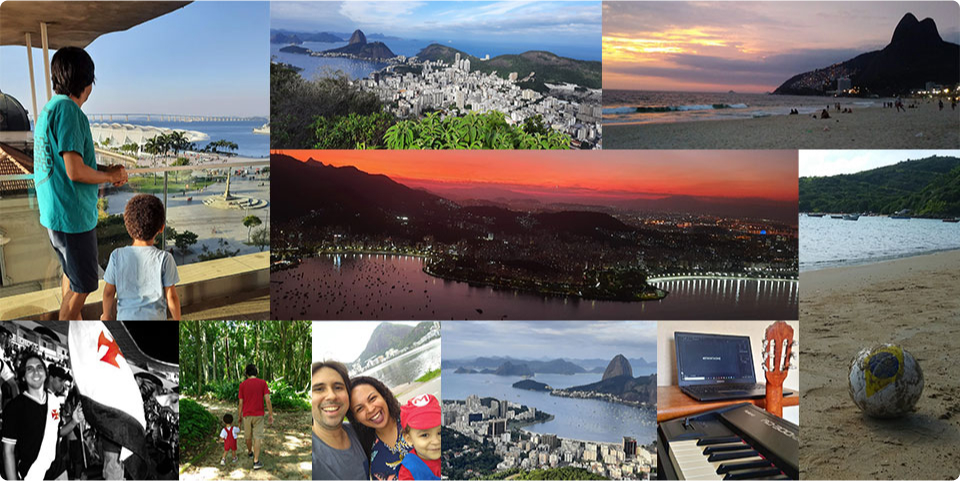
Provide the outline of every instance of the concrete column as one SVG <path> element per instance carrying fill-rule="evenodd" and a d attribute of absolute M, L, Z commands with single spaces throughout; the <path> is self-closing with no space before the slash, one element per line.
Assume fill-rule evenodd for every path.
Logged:
<path fill-rule="evenodd" d="M 32 102 L 32 114 L 35 122 L 39 115 L 36 95 L 35 80 L 33 60 L 32 55 L 32 41 L 30 33 L 25 33 L 25 40 L 27 51 L 28 68 L 29 74 L 31 92 Z"/>
<path fill-rule="evenodd" d="M 47 25 L 44 21 L 40 23 L 41 31 L 41 37 L 43 54 L 45 75 L 47 99 L 48 103 L 52 96 L 52 89 L 50 68 L 49 49 L 47 30 Z"/>

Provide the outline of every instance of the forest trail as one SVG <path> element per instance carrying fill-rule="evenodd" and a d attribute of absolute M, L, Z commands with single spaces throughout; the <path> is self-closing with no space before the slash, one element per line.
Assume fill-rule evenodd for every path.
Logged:
<path fill-rule="evenodd" d="M 274 424 L 266 424 L 260 459 L 265 468 L 258 470 L 252 470 L 253 459 L 247 456 L 244 435 L 241 431 L 238 441 L 238 463 L 233 463 L 229 454 L 225 466 L 220 466 L 220 458 L 223 452 L 222 445 L 218 443 L 219 437 L 211 437 L 210 444 L 214 445 L 194 464 L 181 473 L 179 479 L 192 481 L 226 479 L 265 480 L 295 480 L 310 479 L 312 472 L 312 443 L 310 427 L 313 420 L 309 411 L 274 411 Z M 236 418 L 237 404 L 216 400 L 191 398 L 200 404 L 221 421 L 224 414 L 230 413 Z"/>

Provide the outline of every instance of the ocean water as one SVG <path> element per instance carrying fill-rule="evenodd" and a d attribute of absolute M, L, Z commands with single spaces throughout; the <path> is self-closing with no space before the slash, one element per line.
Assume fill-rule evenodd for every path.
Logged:
<path fill-rule="evenodd" d="M 202 148 L 210 142 L 222 139 L 233 142 L 238 145 L 237 155 L 242 157 L 265 158 L 269 156 L 269 135 L 254 134 L 253 129 L 258 128 L 267 122 L 266 118 L 253 120 L 230 122 L 179 122 L 161 121 L 153 116 L 149 122 L 144 119 L 131 119 L 127 121 L 120 117 L 114 116 L 114 122 L 123 124 L 144 125 L 165 128 L 188 130 L 203 132 L 209 136 L 209 141 L 197 142 L 197 147 Z"/>
<path fill-rule="evenodd" d="M 412 256 L 346 254 L 320 256 L 303 260 L 303 264 L 270 275 L 273 319 L 382 319 L 386 320 L 505 319 L 774 319 L 796 319 L 798 310 L 797 282 L 702 279 L 669 281 L 656 284 L 671 292 L 665 300 L 645 302 L 618 302 L 547 296 L 470 284 L 431 276 L 423 272 L 424 259 Z"/>
<path fill-rule="evenodd" d="M 892 219 L 888 217 L 873 217 L 861 216 L 857 222 L 832 219 L 829 215 L 819 218 L 802 215 L 799 220 L 800 244 L 799 262 L 801 271 L 806 271 L 870 263 L 946 250 L 960 249 L 960 224 L 928 219 Z"/>
<path fill-rule="evenodd" d="M 524 378 L 516 376 L 500 376 L 489 374 L 454 374 L 455 369 L 444 369 L 442 373 L 443 398 L 461 400 L 472 394 L 482 397 L 491 397 L 536 408 L 556 416 L 552 421 L 528 426 L 523 429 L 533 432 L 555 434 L 560 437 L 599 442 L 622 442 L 623 435 L 635 437 L 639 444 L 651 444 L 655 438 L 656 410 L 652 408 L 645 409 L 593 399 L 580 399 L 552 396 L 548 393 L 513 388 L 512 384 Z M 536 374 L 532 379 L 545 383 L 555 388 L 565 388 L 597 382 L 602 378 L 602 373 L 570 374 Z M 636 376 L 650 374 L 634 372 Z"/>
<path fill-rule="evenodd" d="M 397 55 L 414 56 L 430 44 L 439 43 L 465 52 L 480 58 L 488 55 L 492 58 L 504 54 L 517 54 L 533 50 L 546 50 L 561 56 L 583 60 L 601 60 L 601 52 L 599 46 L 572 44 L 547 45 L 524 39 L 515 42 L 507 43 L 468 41 L 448 41 L 424 39 L 393 39 L 381 40 L 368 38 L 368 42 L 383 41 Z M 305 79 L 311 79 L 318 75 L 325 75 L 329 71 L 341 70 L 352 79 L 365 78 L 371 73 L 385 67 L 387 63 L 340 58 L 312 57 L 308 55 L 280 52 L 286 45 L 273 43 L 271 47 L 271 59 L 304 69 L 300 73 Z M 347 41 L 330 43 L 322 42 L 305 42 L 299 46 L 315 51 L 329 50 L 347 45 Z"/>
<path fill-rule="evenodd" d="M 389 387 L 394 388 L 403 384 L 412 382 L 432 370 L 440 368 L 441 358 L 441 341 L 436 339 L 412 350 L 398 357 L 374 367 L 356 375 L 370 376 L 382 381 Z"/>
<path fill-rule="evenodd" d="M 837 113 L 833 106 L 836 102 L 855 111 L 865 108 L 882 108 L 884 102 L 889 102 L 893 99 L 869 99 L 735 93 L 671 92 L 654 91 L 603 90 L 603 123 L 608 124 L 627 124 L 660 123 L 753 118 L 780 115 L 788 115 L 791 109 L 797 109 L 802 116 L 817 113 L 829 105 L 831 114 L 845 115 Z"/>

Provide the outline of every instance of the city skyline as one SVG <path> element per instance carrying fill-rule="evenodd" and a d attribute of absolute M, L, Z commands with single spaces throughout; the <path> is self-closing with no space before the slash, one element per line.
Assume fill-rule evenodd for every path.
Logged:
<path fill-rule="evenodd" d="M 600 59 L 600 41 L 602 29 L 601 1 L 552 2 L 394 2 L 390 1 L 374 2 L 342 1 L 338 2 L 271 2 L 271 28 L 306 31 L 347 33 L 357 28 L 368 34 L 380 34 L 408 39 L 423 39 L 454 46 L 459 42 L 481 43 L 506 48 L 512 45 L 529 44 L 528 39 L 534 38 L 545 47 L 565 48 L 595 44 L 595 61 Z M 468 52 L 482 57 L 485 52 Z"/>
<path fill-rule="evenodd" d="M 569 321 L 512 321 L 508 323 L 493 321 L 474 321 L 470 322 L 443 322 L 444 340 L 444 358 L 461 358 L 504 356 L 529 359 L 543 358 L 554 359 L 560 357 L 572 359 L 611 358 L 618 354 L 634 359 L 642 357 L 649 362 L 656 362 L 656 321 L 597 321 L 591 322 Z"/>
<path fill-rule="evenodd" d="M 89 99 L 82 108 L 86 114 L 132 113 L 256 117 L 269 117 L 269 4 L 265 2 L 195 2 L 127 30 L 102 35 L 86 47 L 96 66 L 96 81 Z M 1 46 L 0 54 L 0 90 L 17 98 L 29 111 L 31 98 L 29 77 L 26 66 L 26 49 L 22 46 Z M 43 57 L 39 38 L 34 38 L 33 56 L 38 108 L 47 102 L 43 78 Z M 56 35 L 52 27 L 50 35 Z"/>
<path fill-rule="evenodd" d="M 603 34 L 604 89 L 722 92 L 761 93 L 771 91 L 794 75 L 851 59 L 862 53 L 880 49 L 887 45 L 900 19 L 909 11 L 919 19 L 933 18 L 943 40 L 955 43 L 960 42 L 960 13 L 956 2 L 605 2 Z"/>
<path fill-rule="evenodd" d="M 310 158 L 332 166 L 352 166 L 370 174 L 382 174 L 409 187 L 425 189 L 445 196 L 466 189 L 471 195 L 491 199 L 509 194 L 539 198 L 552 202 L 582 202 L 602 205 L 629 199 L 656 199 L 674 196 L 686 196 L 735 199 L 767 199 L 779 201 L 797 201 L 797 156 L 791 151 L 604 151 L 595 154 L 602 158 L 586 164 L 577 151 L 543 151 L 539 152 L 507 151 L 497 152 L 495 157 L 485 151 L 449 151 L 439 154 L 416 151 L 339 151 L 285 150 L 279 152 L 305 162 Z"/>

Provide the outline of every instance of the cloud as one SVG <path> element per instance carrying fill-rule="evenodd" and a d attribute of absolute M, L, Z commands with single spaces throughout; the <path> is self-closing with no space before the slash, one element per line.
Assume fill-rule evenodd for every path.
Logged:
<path fill-rule="evenodd" d="M 370 2 L 348 1 L 339 3 L 320 2 L 315 4 L 296 5 L 301 2 L 274 2 L 272 8 L 273 28 L 304 28 L 309 24 L 314 25 L 314 29 L 343 31 L 358 28 L 374 32 L 409 38 L 451 38 L 456 39 L 518 36 L 542 38 L 548 44 L 561 39 L 572 41 L 595 41 L 599 49 L 599 38 L 602 27 L 601 2 L 541 2 L 521 1 L 483 2 L 407 2 L 385 1 Z"/>
<path fill-rule="evenodd" d="M 663 56 L 663 62 L 659 62 L 657 66 L 638 63 L 629 63 L 605 64 L 604 73 L 608 72 L 647 77 L 655 77 L 677 81 L 719 85 L 764 85 L 775 88 L 794 75 L 851 59 L 864 52 L 852 49 L 812 49 L 810 50 L 798 50 L 754 60 L 690 54 L 672 54 Z"/>
<path fill-rule="evenodd" d="M 656 323 L 651 321 L 542 321 L 472 322 L 442 322 L 443 358 L 457 358 L 483 356 L 509 356 L 517 358 L 607 358 L 619 352 L 631 358 L 642 357 L 652 361 L 656 355 Z"/>

